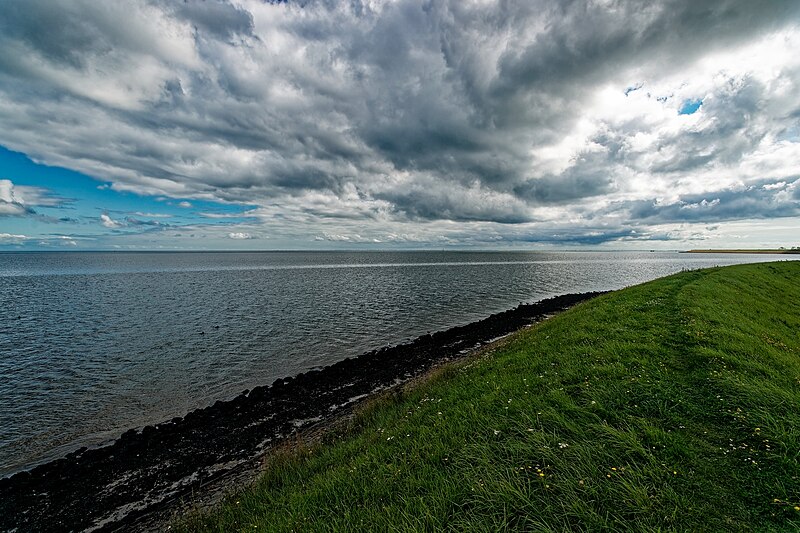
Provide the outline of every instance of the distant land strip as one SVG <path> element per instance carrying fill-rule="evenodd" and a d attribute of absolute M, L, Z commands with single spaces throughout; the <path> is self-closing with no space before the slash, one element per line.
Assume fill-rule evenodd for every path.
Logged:
<path fill-rule="evenodd" d="M 682 252 L 680 253 L 704 253 L 727 254 L 800 254 L 800 248 L 796 248 L 792 249 L 694 249 Z"/>

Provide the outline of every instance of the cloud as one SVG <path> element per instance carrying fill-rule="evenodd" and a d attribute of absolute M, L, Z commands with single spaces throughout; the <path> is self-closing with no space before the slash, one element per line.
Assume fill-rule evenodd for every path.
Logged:
<path fill-rule="evenodd" d="M 232 232 L 227 234 L 230 239 L 239 240 L 251 239 L 253 238 L 250 233 L 242 232 Z"/>
<path fill-rule="evenodd" d="M 670 222 L 695 222 L 710 223 L 722 221 L 753 219 L 762 219 L 800 216 L 800 205 L 798 192 L 800 188 L 800 179 L 788 184 L 784 181 L 741 185 L 698 194 L 681 195 L 676 201 L 665 203 L 639 201 L 631 207 L 630 218 L 635 220 L 661 223 Z"/>
<path fill-rule="evenodd" d="M 132 214 L 136 216 L 148 218 L 170 218 L 174 216 L 170 214 L 158 213 L 149 213 L 137 211 L 138 212 L 133 212 Z"/>
<path fill-rule="evenodd" d="M 57 207 L 69 202 L 66 199 L 55 196 L 47 189 L 39 187 L 25 186 L 15 185 L 11 180 L 5 179 L 0 179 L 0 216 L 12 216 L 33 215 L 37 213 L 32 206 L 51 207 Z"/>
<path fill-rule="evenodd" d="M 26 240 L 30 238 L 25 235 L 19 234 L 0 233 L 0 243 L 7 244 L 17 244 L 21 243 Z"/>
<path fill-rule="evenodd" d="M 197 213 L 202 217 L 212 219 L 226 219 L 248 217 L 254 217 L 253 211 L 244 211 L 246 212 L 228 213 L 207 212 L 203 212 Z"/>
<path fill-rule="evenodd" d="M 224 40 L 232 39 L 238 36 L 245 36 L 252 35 L 253 29 L 253 19 L 251 14 L 240 7 L 227 2 L 206 1 L 178 2 L 161 1 L 164 10 L 170 11 L 175 18 L 184 20 L 188 22 L 202 33 L 211 35 Z"/>
<path fill-rule="evenodd" d="M 533 2 L 399 0 L 395 2 L 137 1 L 121 5 L 83 0 L 5 0 L 0 9 L 0 144 L 39 160 L 90 174 L 114 190 L 174 199 L 185 209 L 204 201 L 246 205 L 257 230 L 309 241 L 320 235 L 361 236 L 366 242 L 400 242 L 399 235 L 438 242 L 442 239 L 489 242 L 496 238 L 561 235 L 565 242 L 600 242 L 600 234 L 619 240 L 660 233 L 640 226 L 708 218 L 714 222 L 798 215 L 787 200 L 771 200 L 757 183 L 794 183 L 800 173 L 800 104 L 800 59 L 792 52 L 800 47 L 800 4 L 794 1 L 693 0 Z M 2 200 L 0 215 L 23 215 L 36 204 Z M 132 221 L 102 220 L 106 228 L 144 224 L 141 213 Z M 561 232 L 567 222 L 576 234 Z"/>
<path fill-rule="evenodd" d="M 0 216 L 16 216 L 28 214 L 33 212 L 32 210 L 28 209 L 21 205 L 13 202 L 0 201 Z"/>
<path fill-rule="evenodd" d="M 129 216 L 124 219 L 125 225 L 133 227 L 142 227 L 161 228 L 169 226 L 169 224 L 155 220 L 144 220 Z"/>
<path fill-rule="evenodd" d="M 109 229 L 118 229 L 122 228 L 133 229 L 137 229 L 140 231 L 147 231 L 160 230 L 171 227 L 170 224 L 156 220 L 150 220 L 142 219 L 131 216 L 126 216 L 123 220 L 114 219 L 107 213 L 101 213 L 100 218 L 101 225 Z"/>
<path fill-rule="evenodd" d="M 112 219 L 108 214 L 104 213 L 100 215 L 101 224 L 106 228 L 115 229 L 121 227 L 121 223 L 117 221 Z"/>
<path fill-rule="evenodd" d="M 476 181 L 470 185 L 448 184 L 431 178 L 425 179 L 420 178 L 409 183 L 402 183 L 388 189 L 374 193 L 374 198 L 387 202 L 385 208 L 404 217 L 416 220 L 427 220 L 446 219 L 460 222 L 469 221 L 490 221 L 510 224 L 531 221 L 532 217 L 530 210 L 526 204 L 510 194 L 493 191 Z"/>

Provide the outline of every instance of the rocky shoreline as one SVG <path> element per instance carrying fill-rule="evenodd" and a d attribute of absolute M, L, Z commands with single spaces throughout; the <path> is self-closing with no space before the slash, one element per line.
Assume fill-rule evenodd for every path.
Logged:
<path fill-rule="evenodd" d="M 600 292 L 564 295 L 517 307 L 472 323 L 418 338 L 408 343 L 384 348 L 346 359 L 321 369 L 310 371 L 244 392 L 232 400 L 222 401 L 167 422 L 126 432 L 111 445 L 94 449 L 81 449 L 62 458 L 0 480 L 0 531 L 105 531 L 141 529 L 150 516 L 163 511 L 176 501 L 209 483 L 229 476 L 246 463 L 251 463 L 301 429 L 336 417 L 349 406 L 374 393 L 418 376 L 435 365 L 464 355 L 473 349 L 595 296 Z"/>

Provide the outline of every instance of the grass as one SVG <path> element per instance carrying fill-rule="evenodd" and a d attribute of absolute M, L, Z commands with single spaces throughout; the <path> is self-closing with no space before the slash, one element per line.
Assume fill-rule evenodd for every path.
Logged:
<path fill-rule="evenodd" d="M 216 509 L 192 512 L 172 526 L 180 531 L 305 531 L 356 530 L 395 531 L 444 530 L 499 531 L 800 531 L 800 262 L 787 261 L 685 272 L 603 296 L 512 336 L 490 352 L 443 368 L 425 382 L 371 401 L 350 424 L 329 433 L 321 443 L 295 446 L 271 457 L 258 483 L 231 495 Z"/>

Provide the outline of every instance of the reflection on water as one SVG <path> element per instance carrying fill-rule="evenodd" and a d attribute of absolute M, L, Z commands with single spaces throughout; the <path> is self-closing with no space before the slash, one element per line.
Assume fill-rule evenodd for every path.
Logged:
<path fill-rule="evenodd" d="M 128 428 L 159 422 L 250 388 L 380 346 L 401 342 L 431 331 L 466 323 L 518 304 L 568 292 L 615 289 L 689 268 L 777 259 L 769 256 L 626 253 L 307 252 L 276 253 L 0 253 L 0 476 L 82 446 L 96 444 L 115 437 Z"/>

